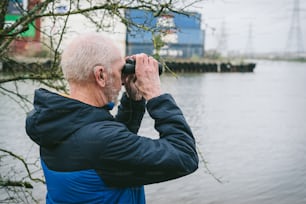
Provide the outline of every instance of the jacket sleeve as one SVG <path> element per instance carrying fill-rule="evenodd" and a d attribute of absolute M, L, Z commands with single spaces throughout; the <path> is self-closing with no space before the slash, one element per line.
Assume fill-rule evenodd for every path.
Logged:
<path fill-rule="evenodd" d="M 127 93 L 124 93 L 121 98 L 119 107 L 118 108 L 118 112 L 115 118 L 116 120 L 117 121 L 122 123 L 125 124 L 128 129 L 132 132 L 136 134 L 138 131 L 140 127 L 143 116 L 145 112 L 145 100 L 143 99 L 139 101 L 134 101 L 128 98 L 126 94 Z"/>
<path fill-rule="evenodd" d="M 160 139 L 153 139 L 139 136 L 131 132 L 119 123 L 112 123 L 101 125 L 97 125 L 91 128 L 99 132 L 104 135 L 100 135 L 101 140 L 95 141 L 95 149 L 89 157 L 93 159 L 94 167 L 98 173 L 107 185 L 115 187 L 128 187 L 137 186 L 165 181 L 184 176 L 193 172 L 198 168 L 198 158 L 196 150 L 194 137 L 181 111 L 175 103 L 172 97 L 167 94 L 154 98 L 147 102 L 147 109 L 150 115 L 155 121 L 155 127 L 160 135 Z"/>

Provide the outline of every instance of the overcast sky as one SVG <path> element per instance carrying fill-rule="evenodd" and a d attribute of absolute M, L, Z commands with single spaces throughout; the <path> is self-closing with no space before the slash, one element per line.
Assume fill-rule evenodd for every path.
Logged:
<path fill-rule="evenodd" d="M 233 50 L 242 52 L 246 50 L 247 48 L 259 53 L 266 52 L 280 52 L 285 51 L 286 46 L 293 14 L 295 0 L 206 0 L 197 7 L 196 10 L 202 13 L 202 22 L 203 26 L 206 30 L 206 49 L 216 48 L 221 39 L 225 44 L 223 49 Z M 306 52 L 306 0 L 299 0 L 300 7 L 300 25 L 302 29 L 303 48 Z M 223 30 L 225 34 L 222 35 L 222 23 L 224 28 Z M 250 32 L 250 28 L 252 28 L 252 32 Z M 247 37 L 251 34 L 252 37 Z M 296 44 L 294 41 L 292 44 Z"/>

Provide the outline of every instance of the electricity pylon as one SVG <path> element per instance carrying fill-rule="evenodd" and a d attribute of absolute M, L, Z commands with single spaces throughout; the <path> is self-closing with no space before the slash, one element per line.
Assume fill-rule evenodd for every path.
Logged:
<path fill-rule="evenodd" d="M 228 44 L 227 40 L 228 36 L 226 29 L 226 24 L 224 20 L 223 19 L 221 26 L 220 33 L 218 41 L 217 48 L 218 52 L 222 54 L 223 56 L 227 56 L 228 54 L 228 47 L 227 42 Z"/>
<path fill-rule="evenodd" d="M 248 32 L 248 36 L 246 45 L 245 50 L 245 55 L 248 57 L 255 57 L 253 56 L 254 54 L 253 39 L 253 25 L 251 22 L 249 25 Z"/>
<path fill-rule="evenodd" d="M 285 52 L 291 54 L 299 54 L 304 53 L 304 49 L 301 24 L 300 19 L 300 7 L 299 0 L 295 0 L 294 2 L 294 6 L 292 12 L 290 28 L 288 34 L 287 44 L 286 45 Z"/>

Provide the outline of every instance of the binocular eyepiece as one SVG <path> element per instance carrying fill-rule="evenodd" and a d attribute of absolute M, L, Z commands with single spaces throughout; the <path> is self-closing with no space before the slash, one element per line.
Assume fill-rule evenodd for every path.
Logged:
<path fill-rule="evenodd" d="M 133 74 L 135 73 L 135 69 L 136 61 L 132 59 L 127 59 L 122 71 L 123 74 Z M 158 63 L 159 75 L 161 75 L 163 71 L 163 67 L 161 63 Z"/>

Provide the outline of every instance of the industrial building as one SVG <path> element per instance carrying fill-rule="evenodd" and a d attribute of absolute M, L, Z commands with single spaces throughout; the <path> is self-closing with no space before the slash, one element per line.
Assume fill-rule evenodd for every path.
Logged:
<path fill-rule="evenodd" d="M 159 55 L 162 56 L 176 58 L 181 58 L 204 57 L 204 51 L 205 31 L 201 29 L 201 14 L 192 12 L 187 14 L 171 13 L 172 12 L 164 13 L 157 17 L 150 11 L 142 10 L 126 10 L 125 15 L 126 19 L 127 19 L 138 25 L 142 25 L 149 29 L 144 30 L 132 25 L 127 28 L 126 37 L 126 55 L 130 55 L 142 52 L 152 55 L 159 51 Z M 156 50 L 153 44 L 153 39 L 159 35 L 164 44 L 160 50 Z"/>

